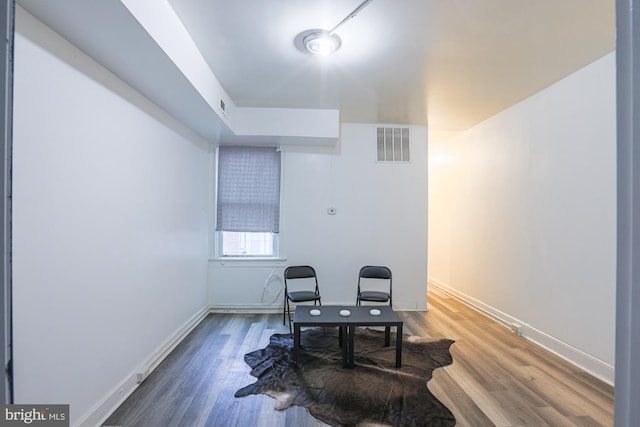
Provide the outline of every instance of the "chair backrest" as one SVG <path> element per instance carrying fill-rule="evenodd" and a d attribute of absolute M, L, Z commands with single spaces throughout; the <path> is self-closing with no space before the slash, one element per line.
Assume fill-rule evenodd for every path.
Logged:
<path fill-rule="evenodd" d="M 382 279 L 386 279 L 391 280 L 392 276 L 391 270 L 389 268 L 382 266 L 365 266 L 360 269 L 359 277 L 364 278 Z"/>
<path fill-rule="evenodd" d="M 310 279 L 308 280 L 297 280 L 293 288 L 300 289 L 314 289 L 316 293 L 319 293 L 318 286 L 317 276 L 314 268 L 310 266 L 288 266 L 284 272 L 285 292 L 288 290 L 289 286 L 288 280 L 299 279 Z"/>
<path fill-rule="evenodd" d="M 316 273 L 313 267 L 309 266 L 290 266 L 285 269 L 284 275 L 285 279 L 314 278 L 316 277 Z"/>

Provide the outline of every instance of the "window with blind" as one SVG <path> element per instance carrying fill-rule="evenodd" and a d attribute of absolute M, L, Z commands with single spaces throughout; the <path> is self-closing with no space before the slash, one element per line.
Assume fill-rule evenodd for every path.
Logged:
<path fill-rule="evenodd" d="M 274 147 L 224 146 L 218 148 L 216 219 L 216 231 L 218 256 L 244 256 L 248 257 L 265 256 L 278 256 L 278 242 L 280 207 L 280 171 L 281 167 L 280 152 Z"/>

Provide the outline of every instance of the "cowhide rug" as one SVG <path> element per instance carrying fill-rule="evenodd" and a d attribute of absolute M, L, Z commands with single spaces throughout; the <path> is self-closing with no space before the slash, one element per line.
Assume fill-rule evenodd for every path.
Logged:
<path fill-rule="evenodd" d="M 257 377 L 257 381 L 237 391 L 234 396 L 242 397 L 252 394 L 265 394 L 277 399 L 275 409 L 283 410 L 293 405 L 305 406 L 315 418 L 333 426 L 455 426 L 453 413 L 432 395 L 427 386 L 434 369 L 451 364 L 452 360 L 449 348 L 454 341 L 450 340 L 428 341 L 421 338 L 404 336 L 401 369 L 395 369 L 395 338 L 392 333 L 391 347 L 384 347 L 384 331 L 359 328 L 355 338 L 355 369 L 342 368 L 341 350 L 338 344 L 337 328 L 303 329 L 301 336 L 302 347 L 298 364 L 294 364 L 292 355 L 293 339 L 291 334 L 272 334 L 268 347 L 245 354 L 245 361 L 252 368 L 251 375 Z"/>

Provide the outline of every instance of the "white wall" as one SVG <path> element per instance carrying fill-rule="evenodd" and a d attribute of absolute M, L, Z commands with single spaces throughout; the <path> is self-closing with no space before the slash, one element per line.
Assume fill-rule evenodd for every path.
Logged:
<path fill-rule="evenodd" d="M 376 124 L 342 124 L 340 144 L 334 148 L 308 148 L 288 146 L 283 148 L 283 162 L 281 252 L 285 259 L 273 271 L 281 277 L 285 265 L 309 264 L 316 268 L 324 304 L 355 304 L 358 271 L 362 265 L 387 265 L 392 269 L 394 282 L 394 308 L 423 311 L 426 307 L 427 179 L 427 133 L 424 127 L 412 126 L 412 162 L 404 164 L 376 162 Z M 248 268 L 246 262 L 226 262 L 210 261 L 210 303 L 218 309 L 263 308 L 272 310 L 282 304 L 282 295 L 276 294 L 282 283 L 278 280 L 269 281 L 264 293 L 265 280 L 273 268 L 273 263 L 252 262 Z M 336 208 L 337 215 L 326 215 L 329 207 Z"/>
<path fill-rule="evenodd" d="M 206 308 L 208 147 L 126 85 L 19 8 L 15 52 L 13 268 L 15 403 L 70 403 L 72 425 L 78 423 L 104 399 L 117 394 L 136 371 L 144 367 L 151 356 Z"/>
<path fill-rule="evenodd" d="M 615 91 L 615 57 L 612 53 L 535 95 L 448 141 L 432 139 L 430 146 L 429 278 L 504 320 L 524 325 L 524 334 L 579 364 L 608 381 L 613 380 L 615 314 L 616 156 Z"/>

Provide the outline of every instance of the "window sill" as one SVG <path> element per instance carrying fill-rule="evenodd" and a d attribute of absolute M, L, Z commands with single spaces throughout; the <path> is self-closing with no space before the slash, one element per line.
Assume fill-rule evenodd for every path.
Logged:
<path fill-rule="evenodd" d="M 282 266 L 286 263 L 287 259 L 286 257 L 217 257 L 215 258 L 209 259 L 209 262 L 215 264 L 216 266 L 229 267 L 261 267 Z"/>

